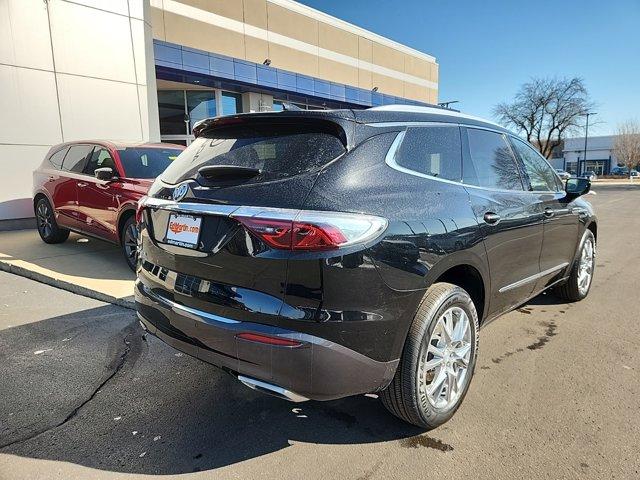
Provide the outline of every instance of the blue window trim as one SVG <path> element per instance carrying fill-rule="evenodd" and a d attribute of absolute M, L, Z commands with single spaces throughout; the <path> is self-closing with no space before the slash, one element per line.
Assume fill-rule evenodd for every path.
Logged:
<path fill-rule="evenodd" d="M 276 97 L 280 94 L 297 94 L 357 108 L 394 104 L 416 105 L 429 106 L 430 104 L 392 95 L 385 94 L 348 85 L 325 80 L 247 61 L 154 39 L 153 43 L 156 68 L 159 78 L 209 86 L 216 88 L 239 89 L 239 91 L 261 91 L 272 94 Z"/>

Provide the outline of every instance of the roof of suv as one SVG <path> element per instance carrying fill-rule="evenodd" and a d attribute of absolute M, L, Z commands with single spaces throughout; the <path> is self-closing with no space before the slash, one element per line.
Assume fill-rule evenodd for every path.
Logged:
<path fill-rule="evenodd" d="M 463 124 L 488 128 L 506 133 L 512 133 L 495 123 L 476 117 L 461 113 L 457 111 L 434 106 L 389 105 L 359 110 L 342 109 L 330 110 L 290 110 L 248 113 L 243 113 L 227 116 L 208 118 L 195 124 L 193 130 L 197 137 L 201 132 L 217 126 L 228 125 L 245 120 L 253 119 L 296 118 L 339 119 L 366 124 L 399 124 L 417 122 L 433 122 Z"/>
<path fill-rule="evenodd" d="M 85 144 L 93 144 L 107 146 L 113 149 L 134 148 L 174 148 L 185 149 L 183 145 L 167 143 L 162 143 L 126 142 L 127 141 L 86 139 L 87 140 L 77 140 L 65 142 L 54 146 L 53 148 L 57 149 L 60 147 L 64 147 L 72 145 Z"/>
<path fill-rule="evenodd" d="M 487 120 L 462 113 L 457 111 L 435 106 L 388 105 L 386 106 L 375 107 L 364 110 L 354 110 L 355 120 L 361 123 L 394 123 L 427 122 L 458 123 L 485 127 L 501 131 L 506 133 L 510 133 L 509 131 L 497 124 Z"/>

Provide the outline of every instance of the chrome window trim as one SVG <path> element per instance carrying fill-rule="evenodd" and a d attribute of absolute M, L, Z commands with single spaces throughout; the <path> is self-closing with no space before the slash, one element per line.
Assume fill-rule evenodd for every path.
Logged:
<path fill-rule="evenodd" d="M 508 285 L 504 286 L 499 289 L 499 293 L 503 293 L 505 292 L 522 286 L 537 280 L 545 276 L 560 270 L 564 268 L 569 265 L 569 262 L 565 262 L 561 264 L 546 270 L 530 276 Z"/>
<path fill-rule="evenodd" d="M 431 175 L 420 173 L 402 166 L 397 163 L 395 159 L 398 150 L 401 145 L 407 131 L 406 129 L 398 133 L 385 157 L 385 163 L 390 167 L 400 172 L 419 177 L 460 186 L 464 185 L 460 181 L 456 181 L 437 177 Z M 449 123 L 450 124 L 436 124 L 432 123 L 428 125 L 423 124 L 419 125 L 423 127 L 432 126 L 445 126 L 458 128 L 457 125 Z"/>
<path fill-rule="evenodd" d="M 541 194 L 546 193 L 553 194 L 557 194 L 558 192 L 549 191 L 545 192 L 540 191 L 518 190 L 499 189 L 468 184 L 462 180 L 456 181 L 432 176 L 411 170 L 401 166 L 395 161 L 395 157 L 398 150 L 406 133 L 406 129 L 399 132 L 390 147 L 385 157 L 385 163 L 390 167 L 397 171 L 422 178 L 459 186 L 487 191 L 491 191 L 504 193 L 525 194 Z M 468 127 L 468 125 L 462 124 L 439 122 L 389 122 L 386 124 L 367 124 L 370 126 L 391 126 L 414 127 L 444 126 L 453 127 Z M 470 128 L 484 129 L 502 135 L 506 134 L 498 130 L 483 127 L 471 126 Z M 507 142 L 510 149 L 511 145 Z"/>

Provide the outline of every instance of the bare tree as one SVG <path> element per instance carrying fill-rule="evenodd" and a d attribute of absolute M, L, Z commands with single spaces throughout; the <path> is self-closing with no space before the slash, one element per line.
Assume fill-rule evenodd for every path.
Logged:
<path fill-rule="evenodd" d="M 561 144 L 566 135 L 574 131 L 582 125 L 582 117 L 595 106 L 590 99 L 583 80 L 577 77 L 569 79 L 547 79 L 535 78 L 524 84 L 516 95 L 513 103 L 505 102 L 501 103 L 494 107 L 494 115 L 503 125 L 511 127 L 526 135 L 526 139 L 535 146 L 546 159 L 550 158 L 554 148 Z"/>
<path fill-rule="evenodd" d="M 613 151 L 619 163 L 622 163 L 629 171 L 630 179 L 631 177 L 631 170 L 635 168 L 640 162 L 640 125 L 637 121 L 629 120 L 619 125 L 617 130 L 617 134 L 614 140 Z"/>

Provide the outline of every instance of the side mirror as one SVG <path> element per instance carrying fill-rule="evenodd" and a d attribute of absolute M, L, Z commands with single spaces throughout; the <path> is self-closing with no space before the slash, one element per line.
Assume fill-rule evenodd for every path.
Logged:
<path fill-rule="evenodd" d="M 572 199 L 576 198 L 589 192 L 591 187 L 591 181 L 587 178 L 571 178 L 566 181 L 565 188 L 566 196 Z"/>
<path fill-rule="evenodd" d="M 99 168 L 95 169 L 94 173 L 95 177 L 99 180 L 105 181 L 109 181 L 113 179 L 114 177 L 114 172 L 112 168 L 108 167 L 102 167 L 104 168 Z"/>

